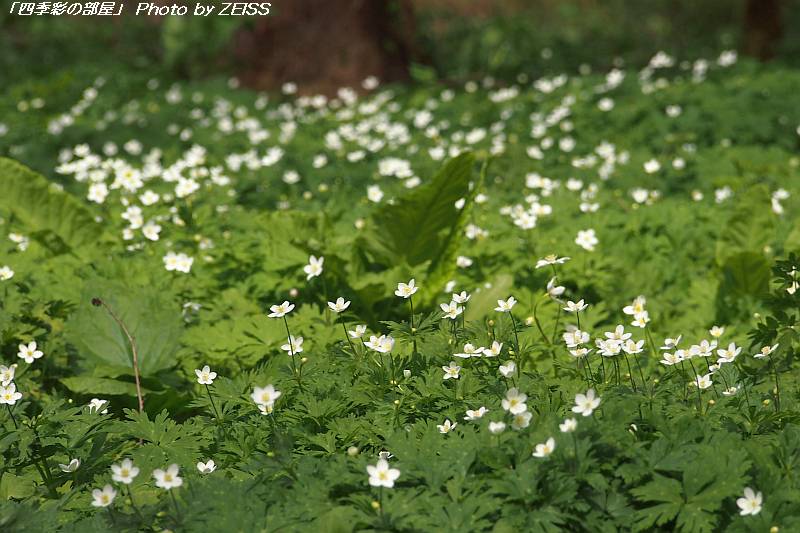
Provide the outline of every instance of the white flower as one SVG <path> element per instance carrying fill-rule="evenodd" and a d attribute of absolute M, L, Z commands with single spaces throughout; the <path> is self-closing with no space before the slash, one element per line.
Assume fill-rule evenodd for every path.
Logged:
<path fill-rule="evenodd" d="M 498 356 L 501 352 L 503 344 L 495 340 L 489 348 L 484 348 L 483 352 L 486 357 L 494 357 Z"/>
<path fill-rule="evenodd" d="M 514 361 L 505 361 L 507 362 L 499 367 L 499 371 L 506 379 L 512 376 L 516 370 L 516 365 Z"/>
<path fill-rule="evenodd" d="M 440 307 L 445 317 L 455 320 L 459 315 L 463 313 L 463 307 L 459 305 L 456 301 L 452 301 L 448 304 L 442 303 Z"/>
<path fill-rule="evenodd" d="M 628 338 L 621 346 L 623 351 L 624 351 L 628 354 L 634 355 L 643 352 L 644 339 L 636 342 Z"/>
<path fill-rule="evenodd" d="M 661 167 L 660 163 L 655 159 L 651 159 L 646 161 L 643 166 L 646 173 L 651 174 L 659 171 Z"/>
<path fill-rule="evenodd" d="M 13 364 L 9 366 L 0 365 L 0 386 L 5 387 L 14 380 L 15 372 L 18 364 Z"/>
<path fill-rule="evenodd" d="M 506 398 L 503 399 L 501 403 L 503 409 L 514 415 L 519 414 L 527 410 L 527 406 L 525 402 L 527 399 L 527 395 L 519 392 L 515 387 L 506 391 Z"/>
<path fill-rule="evenodd" d="M 498 305 L 495 309 L 495 311 L 502 312 L 510 312 L 514 306 L 518 302 L 512 295 L 506 300 L 497 300 Z"/>
<path fill-rule="evenodd" d="M 13 405 L 20 399 L 22 398 L 22 394 L 16 391 L 16 387 L 15 383 L 11 382 L 6 386 L 0 386 L 0 404 Z"/>
<path fill-rule="evenodd" d="M 648 311 L 643 311 L 634 315 L 634 319 L 631 323 L 631 325 L 636 327 L 645 328 L 647 323 L 650 321 Z"/>
<path fill-rule="evenodd" d="M 461 367 L 457 365 L 455 361 L 451 361 L 448 366 L 443 366 L 441 367 L 444 372 L 443 380 L 454 379 L 459 379 L 459 375 Z"/>
<path fill-rule="evenodd" d="M 674 353 L 666 352 L 663 354 L 663 358 L 659 362 L 666 366 L 671 366 L 681 362 L 686 358 L 684 357 L 685 351 L 683 350 L 676 350 Z"/>
<path fill-rule="evenodd" d="M 586 343 L 590 341 L 590 336 L 588 332 L 583 331 L 576 329 L 572 329 L 565 332 L 562 336 L 563 339 L 568 348 L 576 348 L 581 345 Z"/>
<path fill-rule="evenodd" d="M 579 231 L 575 241 L 576 244 L 587 251 L 594 251 L 595 247 L 599 242 L 596 236 L 594 229 L 585 230 Z"/>
<path fill-rule="evenodd" d="M 722 394 L 725 396 L 734 396 L 738 391 L 738 387 L 736 386 L 731 386 L 723 391 Z"/>
<path fill-rule="evenodd" d="M 453 422 L 452 422 L 448 419 L 446 419 L 444 423 L 440 425 L 436 425 L 440 433 L 444 434 L 448 433 L 452 430 L 457 426 L 457 423 Z"/>
<path fill-rule="evenodd" d="M 569 418 L 564 420 L 564 422 L 559 424 L 559 428 L 562 433 L 569 433 L 575 431 L 577 428 L 577 420 L 574 418 Z"/>
<path fill-rule="evenodd" d="M 406 299 L 410 298 L 412 295 L 416 293 L 419 287 L 415 287 L 415 279 L 411 279 L 408 284 L 404 283 L 398 283 L 397 288 L 395 295 Z"/>
<path fill-rule="evenodd" d="M 19 348 L 18 357 L 24 359 L 26 363 L 32 364 L 35 359 L 39 359 L 43 356 L 43 352 L 37 349 L 37 343 L 34 341 L 32 341 L 26 345 L 21 343 L 18 347 Z"/>
<path fill-rule="evenodd" d="M 666 338 L 664 342 L 664 346 L 661 347 L 661 349 L 666 351 L 671 350 L 677 347 L 682 338 L 682 335 L 680 335 L 676 338 Z"/>
<path fill-rule="evenodd" d="M 265 387 L 254 387 L 251 397 L 256 404 L 263 405 L 272 405 L 280 397 L 282 393 L 275 389 L 273 385 L 270 384 Z"/>
<path fill-rule="evenodd" d="M 595 409 L 600 405 L 601 401 L 599 397 L 596 397 L 594 389 L 589 389 L 585 395 L 580 393 L 575 396 L 575 405 L 572 409 L 572 411 L 578 414 L 582 414 L 584 416 L 590 416 Z"/>
<path fill-rule="evenodd" d="M 213 459 L 209 459 L 206 463 L 198 462 L 196 466 L 198 470 L 201 474 L 208 474 L 213 472 L 217 467 Z"/>
<path fill-rule="evenodd" d="M 763 358 L 768 356 L 780 345 L 778 344 L 774 344 L 776 345 L 762 347 L 761 351 L 753 356 L 755 358 Z M 2 368 L 1 366 L 0 369 Z"/>
<path fill-rule="evenodd" d="M 535 266 L 536 269 L 544 267 L 549 265 L 562 264 L 569 260 L 569 257 L 558 257 L 554 254 L 545 256 L 544 258 L 538 260 Z"/>
<path fill-rule="evenodd" d="M 529 426 L 532 417 L 532 413 L 525 411 L 524 412 L 518 413 L 514 415 L 512 421 L 511 425 L 513 429 L 518 430 L 524 429 Z"/>
<path fill-rule="evenodd" d="M 718 363 L 729 363 L 734 361 L 737 356 L 738 356 L 742 349 L 741 347 L 737 347 L 735 343 L 731 342 L 726 349 L 720 349 L 716 351 L 719 356 Z"/>
<path fill-rule="evenodd" d="M 351 338 L 361 338 L 365 334 L 367 326 L 365 325 L 356 325 L 354 330 L 349 330 L 348 333 Z"/>
<path fill-rule="evenodd" d="M 5 266 L 0 267 L 0 281 L 5 281 L 9 280 L 13 277 L 15 273 L 8 265 L 3 265 Z"/>
<path fill-rule="evenodd" d="M 93 489 L 92 494 L 93 499 L 92 504 L 95 507 L 105 507 L 110 506 L 117 494 L 116 490 L 109 484 L 106 484 L 101 491 L 101 489 Z"/>
<path fill-rule="evenodd" d="M 342 312 L 348 308 L 352 302 L 348 301 L 345 301 L 343 297 L 339 297 L 335 302 L 328 302 L 328 305 L 331 310 L 337 314 Z"/>
<path fill-rule="evenodd" d="M 295 337 L 290 335 L 288 339 L 289 342 L 281 346 L 281 349 L 285 351 L 289 354 L 297 354 L 303 352 L 303 348 L 302 346 L 304 341 L 303 337 Z"/>
<path fill-rule="evenodd" d="M 539 458 L 545 458 L 551 454 L 554 450 L 556 445 L 554 438 L 550 437 L 545 443 L 538 444 L 535 446 L 535 450 L 532 455 Z"/>
<path fill-rule="evenodd" d="M 61 471 L 67 473 L 75 472 L 79 467 L 81 463 L 80 459 L 74 458 L 67 464 L 60 464 L 58 465 Z"/>
<path fill-rule="evenodd" d="M 366 469 L 369 476 L 369 485 L 376 487 L 381 487 L 392 488 L 396 479 L 400 476 L 400 470 L 396 469 L 390 468 L 388 462 L 382 458 L 378 460 L 377 465 L 368 465 Z"/>
<path fill-rule="evenodd" d="M 157 486 L 166 490 L 179 487 L 183 484 L 183 479 L 178 475 L 179 471 L 179 466 L 176 464 L 171 464 L 166 470 L 158 469 L 154 470 L 152 475 L 156 481 Z"/>
<path fill-rule="evenodd" d="M 456 357 L 462 358 L 466 359 L 474 357 L 480 357 L 483 353 L 485 349 L 484 347 L 476 347 L 470 343 L 464 345 L 462 353 L 458 353 L 452 354 Z"/>
<path fill-rule="evenodd" d="M 459 304 L 463 304 L 467 302 L 468 302 L 471 297 L 472 296 L 465 291 L 460 292 L 462 293 L 453 293 L 452 296 L 452 300 L 457 303 Z"/>
<path fill-rule="evenodd" d="M 296 306 L 285 300 L 282 304 L 274 305 L 270 306 L 271 313 L 267 317 L 274 318 L 279 318 L 283 317 L 292 311 Z"/>
<path fill-rule="evenodd" d="M 370 201 L 377 203 L 381 202 L 384 195 L 383 191 L 381 189 L 378 185 L 370 185 L 367 190 L 367 196 Z"/>
<path fill-rule="evenodd" d="M 568 312 L 572 312 L 577 313 L 582 311 L 588 308 L 588 304 L 585 304 L 584 300 L 580 298 L 579 302 L 567 301 L 566 305 L 563 309 Z"/>
<path fill-rule="evenodd" d="M 693 383 L 702 390 L 706 389 L 712 386 L 713 384 L 710 373 L 697 377 L 693 382 Z"/>
<path fill-rule="evenodd" d="M 639 296 L 635 298 L 631 305 L 629 305 L 623 308 L 623 312 L 627 315 L 634 316 L 645 311 L 646 299 L 644 296 Z"/>
<path fill-rule="evenodd" d="M 189 273 L 191 269 L 194 259 L 183 253 L 175 253 L 170 251 L 162 258 L 167 271 L 177 271 L 185 273 Z"/>
<path fill-rule="evenodd" d="M 370 340 L 364 343 L 367 347 L 380 353 L 386 353 L 391 352 L 394 346 L 395 341 L 393 337 L 384 335 L 378 337 L 374 336 L 370 336 Z"/>
<path fill-rule="evenodd" d="M 109 411 L 104 407 L 108 402 L 107 400 L 97 399 L 99 398 L 94 398 L 90 400 L 88 405 L 90 413 L 96 412 L 100 412 L 101 414 L 105 414 Z"/>
<path fill-rule="evenodd" d="M 740 515 L 744 516 L 749 515 L 756 515 L 761 511 L 762 507 L 763 497 L 761 492 L 755 493 L 753 489 L 747 486 L 744 490 L 744 497 L 738 498 L 736 502 L 741 511 L 740 510 Z"/>
<path fill-rule="evenodd" d="M 124 484 L 128 484 L 132 483 L 135 477 L 139 474 L 140 470 L 138 467 L 135 467 L 130 459 L 125 459 L 118 465 L 111 465 L 112 475 L 113 480 Z"/>
<path fill-rule="evenodd" d="M 593 350 L 583 347 L 579 348 L 575 348 L 568 350 L 571 355 L 571 356 L 577 359 L 582 358 L 588 356 L 588 354 Z"/>
<path fill-rule="evenodd" d="M 208 385 L 212 384 L 214 380 L 217 376 L 217 372 L 212 372 L 209 366 L 205 365 L 202 369 L 196 369 L 195 372 L 197 376 L 197 381 L 199 384 Z"/>
<path fill-rule="evenodd" d="M 312 255 L 309 258 L 309 264 L 304 266 L 303 269 L 307 276 L 306 279 L 309 280 L 322 274 L 323 270 L 324 257 L 320 257 L 318 258 Z"/>
<path fill-rule="evenodd" d="M 160 225 L 152 221 L 148 221 L 142 228 L 142 233 L 148 240 L 155 241 L 159 241 L 159 235 L 162 229 Z"/>
<path fill-rule="evenodd" d="M 555 300 L 559 300 L 557 298 L 565 292 L 565 287 L 556 285 L 557 281 L 557 277 L 552 277 L 548 283 L 547 282 L 546 292 L 549 297 Z"/>
<path fill-rule="evenodd" d="M 500 433 L 504 431 L 507 425 L 503 422 L 490 422 L 488 426 L 489 431 L 494 434 L 496 434 Z"/>
<path fill-rule="evenodd" d="M 483 417 L 488 411 L 485 406 L 481 406 L 478 410 L 467 410 L 464 420 L 471 421 L 479 419 Z"/>

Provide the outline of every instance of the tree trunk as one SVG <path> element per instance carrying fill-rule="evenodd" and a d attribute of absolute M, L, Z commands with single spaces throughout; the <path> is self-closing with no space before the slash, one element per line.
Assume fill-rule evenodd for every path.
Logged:
<path fill-rule="evenodd" d="M 414 29 L 413 9 L 409 0 L 294 0 L 277 2 L 273 0 L 270 15 L 258 18 L 253 26 L 238 33 L 235 39 L 235 59 L 240 66 L 240 77 L 246 85 L 259 88 L 276 88 L 286 82 L 295 82 L 303 93 L 331 93 L 341 87 L 360 87 L 361 80 L 374 75 L 383 81 L 405 79 L 412 56 Z"/>
<path fill-rule="evenodd" d="M 744 52 L 763 61 L 771 59 L 776 55 L 777 49 L 782 36 L 781 11 L 781 0 L 747 0 L 745 9 L 744 32 Z"/>

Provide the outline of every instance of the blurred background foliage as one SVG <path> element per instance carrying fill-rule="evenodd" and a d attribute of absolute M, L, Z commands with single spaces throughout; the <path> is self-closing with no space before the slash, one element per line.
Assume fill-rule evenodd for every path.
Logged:
<path fill-rule="evenodd" d="M 533 77 L 555 72 L 572 72 L 580 65 L 606 70 L 614 60 L 643 65 L 657 49 L 681 58 L 712 55 L 729 48 L 796 66 L 800 59 L 800 0 L 510 0 L 272 0 L 272 13 L 266 17 L 133 17 L 134 4 L 128 3 L 126 17 L 20 17 L 0 10 L 0 82 L 49 75 L 69 69 L 89 68 L 102 72 L 110 68 L 141 68 L 182 77 L 205 77 L 222 74 L 240 76 L 247 85 L 270 89 L 288 81 L 298 82 L 302 90 L 328 92 L 344 85 L 356 86 L 366 75 L 374 74 L 386 79 L 421 78 L 462 80 L 483 75 L 511 81 L 521 74 Z"/>

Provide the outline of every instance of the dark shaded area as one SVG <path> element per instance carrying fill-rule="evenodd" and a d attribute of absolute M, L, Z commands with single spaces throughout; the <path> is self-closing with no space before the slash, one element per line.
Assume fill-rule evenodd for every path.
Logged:
<path fill-rule="evenodd" d="M 149 17 L 128 15 L 121 17 L 20 17 L 0 10 L 0 83 L 45 76 L 67 69 L 92 70 L 99 74 L 114 68 L 141 68 L 187 78 L 237 75 L 246 85 L 274 90 L 287 81 L 296 82 L 304 93 L 331 92 L 342 86 L 357 87 L 367 75 L 391 81 L 420 77 L 461 80 L 489 75 L 502 80 L 513 80 L 522 73 L 530 78 L 574 70 L 580 65 L 607 70 L 616 59 L 640 66 L 660 49 L 679 58 L 714 57 L 723 49 L 735 49 L 760 59 L 800 66 L 800 0 L 650 0 L 643 2 L 628 0 L 274 0 L 268 17 Z"/>
<path fill-rule="evenodd" d="M 247 85 L 262 88 L 274 88 L 286 82 L 296 82 L 307 92 L 331 92 L 342 86 L 352 86 L 369 76 L 376 76 L 383 80 L 403 80 L 408 78 L 408 67 L 414 57 L 412 53 L 415 35 L 415 21 L 411 0 L 295 0 L 290 3 L 274 3 L 273 16 L 258 18 L 250 27 L 242 28 L 234 37 L 231 45 L 236 66 L 242 80 Z"/>
<path fill-rule="evenodd" d="M 781 0 L 747 0 L 744 17 L 744 43 L 743 50 L 746 54 L 761 60 L 770 60 L 776 56 L 783 34 L 781 4 Z"/>

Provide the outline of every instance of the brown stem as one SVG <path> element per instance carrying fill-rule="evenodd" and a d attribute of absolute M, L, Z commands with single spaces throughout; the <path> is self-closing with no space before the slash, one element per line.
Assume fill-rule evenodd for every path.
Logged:
<path fill-rule="evenodd" d="M 139 370 L 137 346 L 135 340 L 124 323 L 102 299 L 96 297 L 92 299 L 92 304 L 96 306 L 102 306 L 109 314 L 122 330 L 130 344 L 132 353 L 134 374 L 139 408 L 140 414 L 144 409 L 144 402 L 141 389 Z"/>

